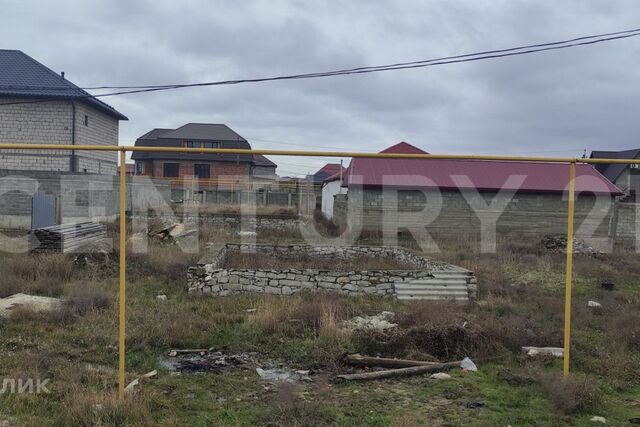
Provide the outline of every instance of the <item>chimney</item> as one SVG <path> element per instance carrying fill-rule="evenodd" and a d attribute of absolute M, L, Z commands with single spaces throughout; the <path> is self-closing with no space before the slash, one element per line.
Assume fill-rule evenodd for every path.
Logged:
<path fill-rule="evenodd" d="M 62 79 L 65 79 L 65 73 L 63 70 L 60 74 Z"/>

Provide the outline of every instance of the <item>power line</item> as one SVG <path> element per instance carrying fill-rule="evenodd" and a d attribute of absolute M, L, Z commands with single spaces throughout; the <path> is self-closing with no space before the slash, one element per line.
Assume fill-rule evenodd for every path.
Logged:
<path fill-rule="evenodd" d="M 596 43 L 640 35 L 640 28 L 635 29 L 580 37 L 567 40 L 528 45 L 510 48 L 486 51 L 439 58 L 374 66 L 370 66 L 321 72 L 274 77 L 222 81 L 184 84 L 137 86 L 104 86 L 83 88 L 88 90 L 111 89 L 129 89 L 152 90 L 175 89 L 177 88 L 226 84 L 233 84 L 288 79 L 312 78 L 357 73 L 362 73 L 411 68 L 432 65 L 442 65 L 441 62 L 449 63 L 462 62 L 453 60 L 478 60 L 531 53 L 554 49 L 560 49 L 577 46 Z"/>
<path fill-rule="evenodd" d="M 95 97 L 103 97 L 139 93 L 160 91 L 178 89 L 190 87 L 204 87 L 209 86 L 232 85 L 246 83 L 254 83 L 272 81 L 305 79 L 325 77 L 331 77 L 340 75 L 359 74 L 406 69 L 419 68 L 465 62 L 472 62 L 482 60 L 508 57 L 552 50 L 564 49 L 579 46 L 632 37 L 640 35 L 640 28 L 634 33 L 567 44 L 502 53 L 452 59 L 439 60 L 439 59 L 420 61 L 410 65 L 370 67 L 363 67 L 363 69 L 355 69 L 343 71 L 272 77 L 250 79 L 230 80 L 157 87 L 151 88 L 127 90 L 123 91 L 99 94 Z M 471 56 L 471 54 L 463 56 Z"/>
<path fill-rule="evenodd" d="M 508 57 L 594 44 L 609 41 L 633 37 L 640 35 L 640 28 L 635 29 L 580 37 L 567 40 L 528 45 L 504 49 L 494 50 L 416 61 L 398 63 L 378 66 L 371 66 L 321 72 L 270 77 L 217 81 L 183 84 L 139 86 L 103 86 L 84 88 L 88 90 L 112 89 L 118 91 L 92 95 L 88 94 L 73 98 L 120 96 L 120 95 L 171 90 L 192 87 L 199 87 L 229 85 L 286 80 L 292 80 L 330 77 L 342 75 L 360 74 L 418 68 Z M 50 101 L 48 98 L 39 100 L 21 101 L 0 104 L 7 105 Z"/>

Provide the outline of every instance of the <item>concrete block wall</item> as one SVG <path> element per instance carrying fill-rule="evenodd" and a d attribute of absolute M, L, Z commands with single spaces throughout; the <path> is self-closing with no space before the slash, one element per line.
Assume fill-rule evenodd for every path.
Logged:
<path fill-rule="evenodd" d="M 63 144 L 70 143 L 72 132 L 72 109 L 69 101 L 57 101 L 34 103 L 24 98 L 3 98 L 0 108 L 0 143 L 34 143 Z M 23 170 L 45 170 L 68 171 L 70 166 L 70 153 L 63 151 L 39 150 L 35 151 L 5 150 L 0 150 L 0 169 Z"/>
<path fill-rule="evenodd" d="M 438 231 L 479 232 L 481 223 L 478 215 L 488 218 L 499 213 L 487 211 L 475 213 L 461 192 L 454 191 L 441 191 L 442 203 L 437 203 L 438 199 L 435 195 L 416 191 L 400 191 L 397 195 L 398 204 L 397 213 L 422 211 L 410 224 L 425 224 L 428 231 Z M 509 202 L 497 221 L 497 231 L 505 233 L 511 232 L 532 233 L 561 233 L 566 231 L 567 213 L 567 203 L 562 194 L 542 193 L 518 193 Z M 346 197 L 337 196 L 334 205 L 334 214 L 337 223 L 346 222 L 352 229 L 356 230 L 361 227 L 363 231 L 381 231 L 383 219 L 394 221 L 398 218 L 384 204 L 383 192 L 379 189 L 364 189 L 351 188 Z M 577 231 L 582 226 L 595 229 L 594 237 L 608 236 L 611 221 L 613 201 L 608 196 L 602 205 L 595 205 L 595 198 L 591 195 L 579 195 L 576 201 L 575 217 Z M 487 204 L 495 197 L 496 193 L 480 193 Z"/>
<path fill-rule="evenodd" d="M 640 203 L 621 203 L 619 202 L 615 204 L 612 225 L 612 231 L 615 243 L 620 244 L 624 246 L 629 245 L 635 245 L 637 239 L 636 234 L 639 230 L 638 230 L 640 219 Z"/>
<path fill-rule="evenodd" d="M 0 143 L 11 143 L 71 144 L 73 140 L 73 109 L 71 101 L 65 100 L 33 103 L 24 98 L 4 98 L 0 107 Z M 75 144 L 102 145 L 118 145 L 118 120 L 107 115 L 81 102 L 75 101 Z M 19 150 L 0 150 L 0 169 L 35 171 L 70 171 L 72 154 L 68 151 L 48 150 Z M 117 152 L 76 152 L 77 172 L 115 174 L 117 169 Z M 88 125 L 84 125 L 84 117 L 88 116 Z"/>

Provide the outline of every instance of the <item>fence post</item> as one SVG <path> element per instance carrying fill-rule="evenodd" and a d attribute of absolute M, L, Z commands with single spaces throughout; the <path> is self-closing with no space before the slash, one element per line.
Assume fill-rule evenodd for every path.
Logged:
<path fill-rule="evenodd" d="M 126 205 L 126 152 L 123 148 L 120 152 L 120 168 L 119 211 L 120 216 L 119 229 L 120 242 L 119 255 L 119 341 L 118 345 L 119 353 L 119 370 L 118 393 L 120 401 L 124 399 L 125 379 L 125 343 L 126 303 Z"/>
<path fill-rule="evenodd" d="M 575 185 L 576 161 L 575 159 L 570 162 L 569 177 L 568 202 L 567 235 L 565 278 L 565 302 L 564 325 L 564 340 L 563 363 L 563 374 L 564 378 L 568 378 L 569 372 L 571 329 L 572 271 L 573 251 L 574 223 L 575 197 Z"/>

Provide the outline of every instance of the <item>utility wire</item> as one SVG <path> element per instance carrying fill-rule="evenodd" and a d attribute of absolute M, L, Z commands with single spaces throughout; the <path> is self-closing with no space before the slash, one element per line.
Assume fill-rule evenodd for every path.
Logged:
<path fill-rule="evenodd" d="M 499 58 L 522 55 L 553 50 L 565 49 L 580 46 L 633 37 L 640 35 L 640 28 L 635 29 L 580 37 L 567 40 L 473 53 L 425 60 L 406 62 L 384 65 L 353 68 L 332 71 L 258 78 L 216 81 L 196 83 L 148 86 L 101 86 L 84 88 L 88 90 L 113 89 L 117 91 L 92 95 L 88 94 L 79 96 L 74 98 L 119 96 L 129 94 L 170 90 L 192 87 L 199 87 L 229 85 L 275 81 L 330 77 L 342 75 L 360 74 L 426 67 Z M 51 99 L 39 99 L 41 100 L 21 101 L 0 104 L 7 105 L 36 102 L 47 102 Z"/>
<path fill-rule="evenodd" d="M 495 55 L 529 49 L 539 49 L 525 53 L 531 53 L 546 50 L 540 48 L 554 48 L 558 49 L 612 40 L 640 35 L 640 28 L 635 29 L 580 37 L 567 40 L 522 46 L 504 49 L 484 51 L 480 52 L 416 61 L 396 63 L 387 65 L 371 66 L 313 73 L 264 78 L 197 83 L 165 85 L 131 86 L 110 86 L 88 87 L 83 89 L 89 90 L 110 89 L 168 89 L 188 87 L 249 82 L 256 82 L 268 80 L 283 79 L 320 77 L 355 73 L 383 71 L 389 69 L 402 69 L 431 64 L 437 62 L 483 56 L 477 59 L 486 59 Z M 511 53 L 513 55 L 522 53 Z M 485 58 L 488 54 L 492 56 Z"/>
<path fill-rule="evenodd" d="M 151 92 L 178 89 L 190 87 L 204 87 L 209 86 L 232 85 L 246 83 L 254 83 L 271 81 L 304 79 L 339 76 L 337 75 L 364 74 L 377 72 L 429 67 L 433 66 L 500 58 L 522 55 L 545 51 L 563 49 L 584 45 L 594 44 L 619 39 L 634 37 L 640 35 L 640 28 L 632 33 L 604 38 L 594 39 L 567 44 L 544 47 L 501 53 L 495 53 L 477 56 L 466 55 L 457 59 L 447 59 L 445 58 L 421 61 L 414 63 L 407 63 L 407 65 L 371 67 L 341 71 L 272 77 L 249 79 L 219 81 L 168 86 L 164 86 L 141 89 L 136 89 L 119 91 L 94 95 L 97 97 L 104 97 L 138 93 Z"/>

